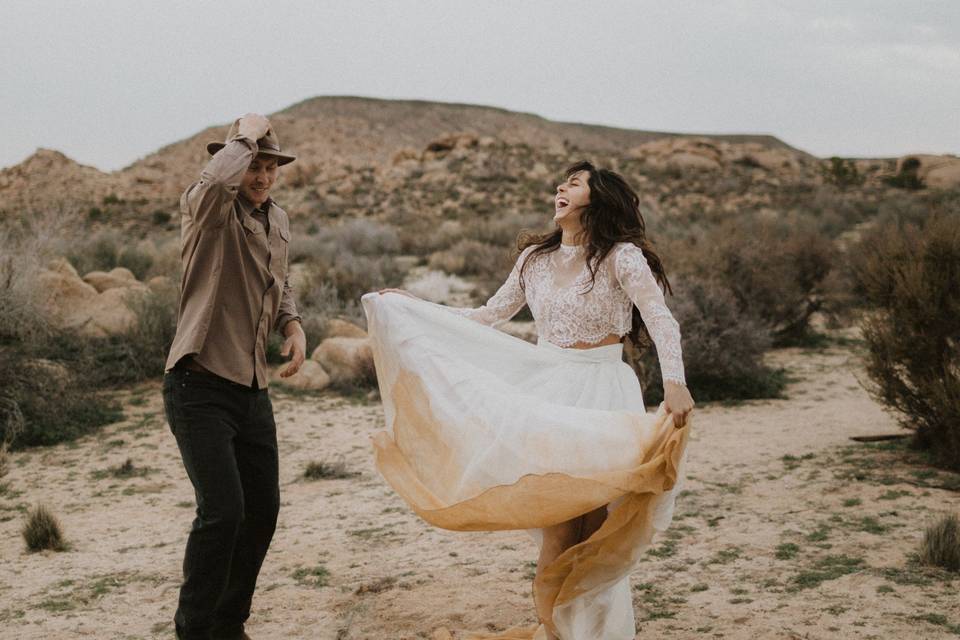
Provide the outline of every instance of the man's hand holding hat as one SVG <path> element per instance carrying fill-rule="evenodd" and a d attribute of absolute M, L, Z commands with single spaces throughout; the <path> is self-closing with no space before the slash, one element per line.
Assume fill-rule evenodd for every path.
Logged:
<path fill-rule="evenodd" d="M 294 161 L 297 157 L 282 151 L 275 132 L 267 118 L 260 114 L 248 113 L 235 121 L 230 128 L 224 142 L 211 142 L 206 145 L 207 151 L 213 156 L 238 135 L 243 136 L 255 141 L 258 147 L 257 155 L 267 155 L 276 158 L 279 167 Z"/>
<path fill-rule="evenodd" d="M 264 137 L 270 129 L 270 123 L 268 119 L 260 114 L 251 113 L 247 113 L 238 120 L 238 130 L 239 134 L 256 141 Z"/>

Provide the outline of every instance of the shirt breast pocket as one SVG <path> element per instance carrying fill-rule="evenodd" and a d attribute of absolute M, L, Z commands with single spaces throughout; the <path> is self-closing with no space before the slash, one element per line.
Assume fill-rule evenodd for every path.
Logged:
<path fill-rule="evenodd" d="M 262 224 L 249 215 L 248 215 L 243 218 L 242 222 L 245 232 L 248 236 L 253 235 L 262 235 L 265 233 L 265 229 Z"/>
<path fill-rule="evenodd" d="M 277 225 L 277 238 L 272 247 L 274 271 L 277 279 L 281 283 L 285 280 L 288 267 L 288 260 L 290 237 L 289 226 Z"/>

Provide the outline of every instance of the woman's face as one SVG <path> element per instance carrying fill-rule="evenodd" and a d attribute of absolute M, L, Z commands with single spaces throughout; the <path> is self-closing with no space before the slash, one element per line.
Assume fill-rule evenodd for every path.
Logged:
<path fill-rule="evenodd" d="M 579 219 L 583 209 L 590 204 L 590 191 L 588 183 L 590 173 L 586 171 L 581 171 L 571 175 L 562 183 L 558 185 L 555 200 L 555 211 L 554 222 L 571 222 Z"/>

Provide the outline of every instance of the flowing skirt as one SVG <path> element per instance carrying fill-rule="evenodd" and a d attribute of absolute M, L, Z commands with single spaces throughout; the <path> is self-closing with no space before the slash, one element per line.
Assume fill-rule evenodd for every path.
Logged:
<path fill-rule="evenodd" d="M 628 576 L 656 532 L 669 526 L 674 496 L 678 490 L 689 427 L 677 429 L 662 407 L 653 415 L 645 412 L 639 383 L 631 368 L 621 361 L 621 344 L 585 350 L 563 349 L 547 344 L 534 345 L 452 313 L 440 306 L 395 294 L 367 294 L 363 299 L 388 430 L 374 435 L 375 460 L 382 475 L 419 516 L 435 526 L 460 531 L 535 529 L 555 525 L 606 505 L 609 514 L 603 526 L 587 540 L 565 551 L 535 579 L 534 593 L 538 617 L 564 640 L 632 640 L 636 632 Z M 523 639 L 543 636 L 543 629 L 530 628 L 494 637 Z"/>

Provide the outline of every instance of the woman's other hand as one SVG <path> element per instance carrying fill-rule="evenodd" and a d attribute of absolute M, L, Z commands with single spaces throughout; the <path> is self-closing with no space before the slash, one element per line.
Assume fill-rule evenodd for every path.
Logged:
<path fill-rule="evenodd" d="M 664 403 L 667 411 L 673 415 L 675 428 L 681 428 L 685 426 L 689 415 L 692 411 L 695 403 L 686 386 L 677 382 L 671 381 L 664 381 Z"/>

